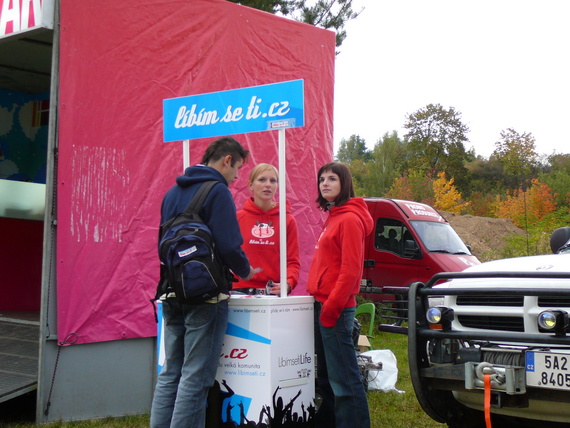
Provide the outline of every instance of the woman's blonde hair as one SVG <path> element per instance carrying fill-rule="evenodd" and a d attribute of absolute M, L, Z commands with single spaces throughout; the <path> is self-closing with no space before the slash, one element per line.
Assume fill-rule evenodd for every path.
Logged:
<path fill-rule="evenodd" d="M 274 172 L 278 181 L 279 177 L 278 171 L 273 165 L 265 163 L 260 163 L 254 167 L 250 173 L 248 182 L 248 186 L 251 186 L 258 176 L 264 172 L 270 170 Z"/>

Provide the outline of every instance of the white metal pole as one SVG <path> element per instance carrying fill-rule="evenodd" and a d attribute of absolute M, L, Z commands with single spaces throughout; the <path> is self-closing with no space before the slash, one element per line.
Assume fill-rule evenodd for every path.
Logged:
<path fill-rule="evenodd" d="M 279 169 L 279 219 L 280 241 L 280 293 L 281 297 L 287 297 L 287 244 L 286 221 L 286 152 L 285 148 L 286 146 L 285 129 L 278 129 L 278 147 Z"/>
<path fill-rule="evenodd" d="M 190 165 L 190 153 L 189 140 L 183 140 L 183 173 Z"/>

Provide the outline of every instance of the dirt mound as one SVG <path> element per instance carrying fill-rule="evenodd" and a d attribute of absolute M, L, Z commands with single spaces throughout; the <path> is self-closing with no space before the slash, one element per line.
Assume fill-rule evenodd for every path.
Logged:
<path fill-rule="evenodd" d="M 447 212 L 441 212 L 464 242 L 471 246 L 473 254 L 477 256 L 482 261 L 489 260 L 489 255 L 498 251 L 506 245 L 505 238 L 517 234 L 524 234 L 524 231 L 516 226 L 509 219 L 503 219 L 484 217 L 480 217 L 469 215 L 459 215 Z"/>

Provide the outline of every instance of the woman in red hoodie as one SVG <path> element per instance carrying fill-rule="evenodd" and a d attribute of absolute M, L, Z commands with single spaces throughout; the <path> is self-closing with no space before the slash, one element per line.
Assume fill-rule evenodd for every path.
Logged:
<path fill-rule="evenodd" d="M 365 389 L 361 381 L 352 334 L 356 304 L 355 296 L 359 291 L 363 268 L 364 243 L 365 237 L 373 231 L 373 220 L 362 198 L 356 198 L 350 171 L 346 165 L 332 162 L 321 167 L 317 175 L 319 196 L 316 201 L 320 210 L 330 212 L 315 247 L 315 251 L 308 278 L 307 290 L 315 299 L 315 350 L 317 357 L 317 386 L 322 396 L 323 400 L 315 419 L 315 427 L 358 428 L 368 428 L 370 424 L 369 411 Z"/>
<path fill-rule="evenodd" d="M 272 281 L 271 294 L 280 294 L 280 243 L 279 220 L 279 206 L 274 200 L 278 184 L 278 171 L 273 165 L 262 163 L 253 168 L 250 174 L 248 183 L 252 196 L 246 201 L 242 210 L 238 211 L 237 216 L 244 242 L 242 248 L 252 264 L 262 269 L 256 274 L 253 280 L 247 281 L 240 280 L 232 290 L 249 294 L 265 294 L 267 282 Z M 299 256 L 298 232 L 295 218 L 291 215 L 287 203 L 286 212 L 287 254 L 287 290 L 288 294 L 297 285 L 300 265 Z"/>

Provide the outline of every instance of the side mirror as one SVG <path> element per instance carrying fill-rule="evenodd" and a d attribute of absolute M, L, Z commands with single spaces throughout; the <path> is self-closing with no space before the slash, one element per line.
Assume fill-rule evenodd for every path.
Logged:
<path fill-rule="evenodd" d="M 403 257 L 410 258 L 421 258 L 421 254 L 419 248 L 417 244 L 414 240 L 405 240 L 404 243 L 403 253 Z"/>

